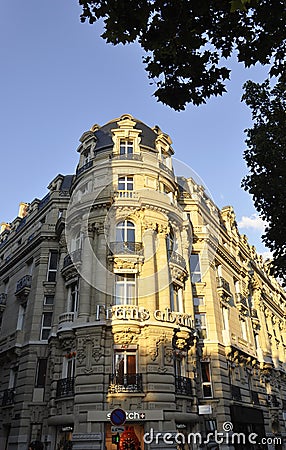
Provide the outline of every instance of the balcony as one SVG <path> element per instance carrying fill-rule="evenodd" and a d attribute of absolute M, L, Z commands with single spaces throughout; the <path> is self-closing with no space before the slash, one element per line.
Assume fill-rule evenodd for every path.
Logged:
<path fill-rule="evenodd" d="M 248 308 L 248 303 L 247 298 L 242 295 L 241 293 L 237 293 L 236 296 L 236 305 L 239 311 L 246 311 Z"/>
<path fill-rule="evenodd" d="M 66 312 L 61 314 L 60 313 L 58 320 L 58 328 L 57 333 L 61 332 L 65 331 L 65 332 L 72 329 L 73 323 L 75 319 L 75 313 L 73 312 Z"/>
<path fill-rule="evenodd" d="M 2 401 L 2 405 L 3 407 L 8 406 L 10 406 L 14 404 L 15 390 L 13 389 L 6 389 L 3 393 Z"/>
<path fill-rule="evenodd" d="M 184 258 L 180 254 L 170 250 L 169 249 L 168 254 L 169 262 L 173 263 L 177 265 L 178 265 L 184 269 L 186 269 L 186 262 Z"/>
<path fill-rule="evenodd" d="M 142 155 L 139 153 L 131 153 L 129 154 L 125 154 L 115 155 L 111 158 L 114 160 L 121 160 L 125 161 L 127 160 L 142 161 Z"/>
<path fill-rule="evenodd" d="M 138 194 L 136 191 L 130 190 L 119 190 L 114 192 L 114 198 L 117 199 L 138 199 Z"/>
<path fill-rule="evenodd" d="M 29 294 L 31 287 L 32 280 L 32 276 L 30 275 L 26 275 L 23 277 L 17 282 L 15 294 L 17 296 L 25 297 Z"/>
<path fill-rule="evenodd" d="M 222 277 L 217 277 L 216 282 L 217 280 L 217 289 L 219 293 L 222 297 L 231 297 L 232 294 L 231 293 L 230 284 Z"/>
<path fill-rule="evenodd" d="M 159 163 L 159 168 L 167 173 L 172 177 L 174 177 L 174 173 L 173 170 L 166 166 L 164 163 L 160 162 Z"/>
<path fill-rule="evenodd" d="M 231 398 L 235 401 L 240 401 L 238 402 L 242 401 L 241 392 L 240 387 L 239 386 L 231 385 Z"/>
<path fill-rule="evenodd" d="M 126 374 L 122 376 L 116 375 L 111 374 L 109 378 L 109 393 L 143 393 L 142 374 Z"/>
<path fill-rule="evenodd" d="M 258 392 L 251 390 L 250 393 L 251 402 L 255 405 L 259 405 L 260 403 L 259 404 L 259 399 Z"/>
<path fill-rule="evenodd" d="M 93 161 L 91 160 L 89 161 L 85 164 L 84 165 L 77 169 L 76 173 L 76 177 L 77 177 L 83 173 L 84 172 L 90 169 L 93 165 Z"/>
<path fill-rule="evenodd" d="M 111 242 L 109 245 L 111 253 L 114 255 L 143 255 L 143 246 L 141 242 Z"/>
<path fill-rule="evenodd" d="M 77 249 L 69 254 L 64 258 L 63 265 L 63 269 L 69 266 L 74 264 L 75 263 L 81 262 L 81 249 Z"/>
<path fill-rule="evenodd" d="M 75 395 L 74 394 L 74 378 L 72 377 L 68 378 L 66 378 L 58 380 L 57 382 L 56 397 L 59 398 L 67 397 Z"/>
<path fill-rule="evenodd" d="M 189 378 L 178 376 L 179 377 L 175 377 L 175 388 L 176 394 L 186 395 L 188 396 L 192 396 L 192 390 L 191 379 Z"/>
<path fill-rule="evenodd" d="M 3 311 L 5 309 L 7 300 L 7 294 L 5 293 L 1 293 L 0 296 L 0 311 Z"/>

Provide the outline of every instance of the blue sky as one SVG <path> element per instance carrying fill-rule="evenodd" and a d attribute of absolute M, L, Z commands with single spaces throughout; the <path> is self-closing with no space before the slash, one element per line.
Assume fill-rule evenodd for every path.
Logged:
<path fill-rule="evenodd" d="M 240 188 L 241 179 L 248 172 L 242 157 L 245 146 L 244 129 L 251 126 L 250 110 L 240 101 L 243 82 L 250 78 L 259 82 L 265 78 L 266 70 L 259 67 L 247 70 L 235 61 L 227 92 L 223 97 L 211 99 L 206 105 L 198 107 L 188 106 L 186 110 L 178 113 L 158 103 L 152 94 L 156 87 L 150 84 L 142 62 L 143 53 L 138 45 L 120 46 L 114 47 L 105 43 L 100 37 L 100 25 L 81 24 L 79 18 L 81 10 L 76 0 L 51 0 L 44 2 L 33 0 L 15 0 L 11 2 L 2 2 L 0 6 L 1 116 L 0 124 L 1 140 L 0 221 L 11 222 L 17 215 L 20 201 L 31 202 L 35 197 L 42 198 L 47 192 L 46 186 L 59 173 L 66 174 L 74 172 L 78 159 L 77 149 L 79 137 L 95 123 L 102 125 L 108 121 L 125 113 L 129 113 L 151 126 L 157 125 L 172 138 L 175 157 L 191 167 L 201 178 L 218 206 L 233 205 L 241 233 L 248 234 L 250 243 L 260 252 L 266 251 L 260 238 L 262 228 L 255 211 L 251 197 Z"/>

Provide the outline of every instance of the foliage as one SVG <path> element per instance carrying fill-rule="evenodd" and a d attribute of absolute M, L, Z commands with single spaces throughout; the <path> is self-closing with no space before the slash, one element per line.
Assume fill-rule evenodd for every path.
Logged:
<path fill-rule="evenodd" d="M 281 279 L 286 286 L 286 200 L 286 122 L 286 73 L 275 86 L 271 87 L 269 81 L 259 84 L 249 81 L 244 86 L 245 92 L 242 98 L 252 111 L 253 127 L 246 130 L 247 136 L 246 143 L 248 147 L 243 155 L 250 171 L 241 184 L 253 197 L 255 206 L 261 216 L 268 224 L 263 239 L 265 243 L 273 253 L 274 260 L 272 272 Z"/>
<path fill-rule="evenodd" d="M 285 0 L 137 0 L 78 0 L 82 7 L 81 22 L 88 20 L 91 24 L 100 19 L 104 20 L 105 30 L 102 36 L 106 41 L 115 45 L 120 43 L 124 44 L 138 41 L 146 53 L 144 60 L 149 77 L 157 87 L 154 94 L 158 100 L 176 110 L 183 110 L 188 102 L 198 105 L 205 103 L 208 98 L 214 95 L 221 95 L 226 90 L 224 81 L 230 78 L 230 71 L 225 65 L 227 59 L 235 52 L 239 61 L 248 67 L 258 62 L 264 65 L 271 63 L 270 75 L 280 76 L 285 67 L 285 59 L 286 9 Z"/>

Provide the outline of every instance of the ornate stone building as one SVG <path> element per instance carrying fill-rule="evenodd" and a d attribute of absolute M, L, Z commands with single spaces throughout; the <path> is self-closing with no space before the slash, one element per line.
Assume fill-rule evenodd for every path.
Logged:
<path fill-rule="evenodd" d="M 285 448 L 270 443 L 270 439 L 286 436 L 285 308 L 286 296 L 279 283 L 269 275 L 268 267 L 237 229 L 233 208 L 227 207 L 220 210 L 193 179 L 175 176 L 172 164 L 171 138 L 157 127 L 151 128 L 128 114 L 101 126 L 95 125 L 80 138 L 79 163 L 75 175 L 58 176 L 48 185 L 49 192 L 43 199 L 20 205 L 19 216 L 10 224 L 2 224 L 0 250 L 0 381 L 0 448 L 4 450 L 26 450 L 29 440 L 42 440 L 46 450 L 66 450 L 72 441 L 73 450 L 129 450 L 158 447 L 191 449 L 206 448 L 232 449 L 237 448 Z M 230 443 L 226 422 L 237 432 L 258 434 L 257 444 L 265 436 L 269 438 L 264 447 L 251 443 Z M 125 427 L 112 425 L 109 414 L 116 408 L 124 409 L 127 416 Z M 214 431 L 225 432 L 220 444 L 215 443 Z M 117 434 L 121 437 L 119 444 L 113 443 Z"/>

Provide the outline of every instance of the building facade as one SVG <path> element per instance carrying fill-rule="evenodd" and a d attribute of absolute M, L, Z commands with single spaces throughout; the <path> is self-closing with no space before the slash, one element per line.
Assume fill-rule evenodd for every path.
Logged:
<path fill-rule="evenodd" d="M 102 126 L 95 125 L 80 138 L 79 163 L 75 175 L 59 175 L 48 185 L 49 193 L 42 199 L 20 204 L 19 215 L 11 224 L 2 223 L 0 238 L 0 381 L 0 448 L 4 450 L 26 450 L 29 441 L 43 441 L 46 450 L 129 450 L 135 450 L 155 447 L 188 449 L 209 448 L 231 449 L 286 448 L 282 439 L 286 436 L 285 291 L 269 273 L 269 267 L 238 230 L 233 209 L 225 206 L 221 211 L 193 179 L 175 176 L 172 163 L 173 152 L 171 138 L 157 127 L 151 128 L 127 114 Z M 126 424 L 115 426 L 110 419 L 111 412 L 119 408 L 126 412 Z M 245 435 L 245 443 L 231 441 L 231 431 Z"/>

